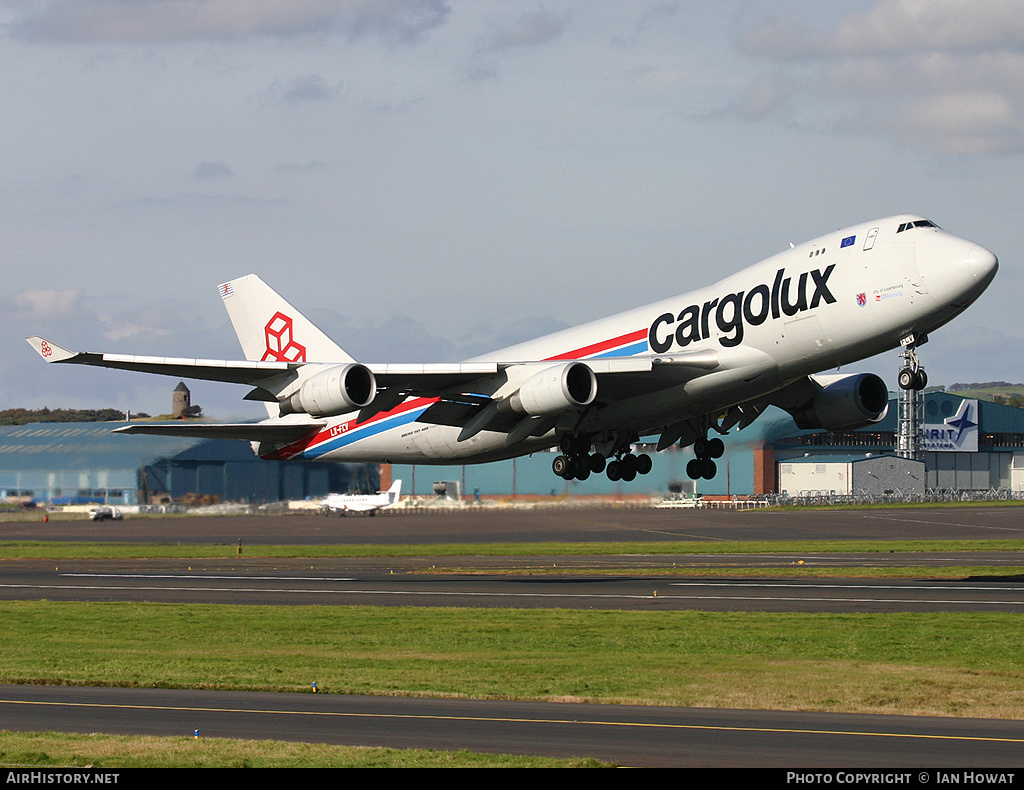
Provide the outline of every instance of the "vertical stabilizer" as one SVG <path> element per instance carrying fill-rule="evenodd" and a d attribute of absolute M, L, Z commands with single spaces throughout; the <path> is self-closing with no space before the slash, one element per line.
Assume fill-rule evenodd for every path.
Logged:
<path fill-rule="evenodd" d="M 355 360 L 296 309 L 253 273 L 220 285 L 218 289 L 247 360 L 301 362 L 351 362 Z"/>

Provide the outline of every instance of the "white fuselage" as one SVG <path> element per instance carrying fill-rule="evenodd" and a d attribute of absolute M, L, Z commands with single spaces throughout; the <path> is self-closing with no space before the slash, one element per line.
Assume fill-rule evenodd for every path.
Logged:
<path fill-rule="evenodd" d="M 988 250 L 936 228 L 922 218 L 907 215 L 846 228 L 789 249 L 707 287 L 488 354 L 473 361 L 536 362 L 544 360 L 652 357 L 664 364 L 663 386 L 631 395 L 626 378 L 615 382 L 615 395 L 602 402 L 600 388 L 594 406 L 586 410 L 576 428 L 593 436 L 610 426 L 642 436 L 658 433 L 667 425 L 768 394 L 801 377 L 837 367 L 898 347 L 903 338 L 927 335 L 959 314 L 985 290 L 995 273 L 996 259 Z M 399 406 L 360 423 L 355 413 L 329 419 L 327 427 L 311 439 L 261 454 L 265 457 L 400 463 L 477 463 L 520 455 L 555 444 L 554 431 L 507 448 L 505 432 L 484 430 L 459 443 L 460 428 L 416 421 L 435 399 L 409 398 Z M 713 350 L 721 364 L 709 371 L 671 364 L 673 357 Z M 495 380 L 486 395 L 502 394 L 502 380 Z"/>

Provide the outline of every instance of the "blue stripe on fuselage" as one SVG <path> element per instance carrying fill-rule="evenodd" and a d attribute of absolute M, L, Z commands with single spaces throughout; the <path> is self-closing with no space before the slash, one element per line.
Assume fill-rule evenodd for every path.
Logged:
<path fill-rule="evenodd" d="M 600 354 L 595 355 L 590 359 L 595 359 L 607 357 L 618 357 L 631 356 L 637 354 L 648 352 L 648 343 L 646 339 L 637 343 L 627 346 L 611 350 Z"/>
<path fill-rule="evenodd" d="M 356 428 L 332 438 L 314 447 L 306 449 L 301 455 L 304 459 L 315 459 L 356 442 L 394 428 L 413 422 L 429 408 L 425 406 L 380 421 Z"/>

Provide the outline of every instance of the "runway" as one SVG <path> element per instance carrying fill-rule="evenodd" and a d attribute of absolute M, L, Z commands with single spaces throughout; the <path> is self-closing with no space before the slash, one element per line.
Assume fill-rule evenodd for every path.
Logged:
<path fill-rule="evenodd" d="M 801 579 L 771 578 L 772 567 L 827 567 L 832 560 L 823 556 L 721 555 L 698 557 L 683 555 L 649 560 L 657 568 L 705 566 L 707 573 L 697 578 L 642 574 L 643 558 L 628 557 L 472 558 L 271 559 L 189 560 L 131 560 L 7 561 L 0 576 L 0 600 L 123 601 L 276 605 L 343 605 L 603 609 L 646 611 L 697 610 L 712 611 L 825 612 L 1024 612 L 1024 577 L 1008 565 L 1005 580 L 886 580 L 841 578 L 842 566 L 833 569 L 837 578 Z M 954 553 L 919 558 L 922 563 L 963 565 L 978 559 Z M 731 579 L 720 576 L 722 569 L 752 566 L 764 571 L 761 578 Z M 889 555 L 843 558 L 843 562 L 882 563 Z M 1024 567 L 1024 554 L 1015 552 L 998 560 Z M 615 575 L 618 566 L 630 566 L 629 575 Z"/>
<path fill-rule="evenodd" d="M 442 547 L 436 557 L 267 559 L 242 556 L 199 560 L 24 560 L 0 562 L 0 599 L 319 605 L 530 607 L 586 609 L 829 612 L 1020 612 L 1024 606 L 1024 552 L 828 553 L 509 557 L 445 557 Z M 632 766 L 951 768 L 1019 766 L 1024 750 L 1022 722 L 978 720 L 463 700 L 348 697 L 334 695 L 0 686 L 2 728 L 173 734 L 251 738 L 591 757 Z M 625 509 L 426 514 L 337 519 L 309 516 L 143 519 L 118 523 L 62 522 L 0 524 L 0 539 L 243 544 L 403 544 L 526 541 L 667 541 L 1015 538 L 1024 536 L 1024 508 L 991 508 L 771 513 L 720 511 L 666 511 Z M 860 565 L 932 567 L 982 565 L 1006 568 L 998 579 L 878 581 L 843 578 L 843 568 Z M 798 566 L 826 569 L 828 578 L 788 580 L 778 570 Z M 726 578 L 725 569 L 756 568 L 755 578 Z M 674 564 L 695 575 L 667 577 L 656 572 Z"/>
<path fill-rule="evenodd" d="M 378 517 L 354 516 L 343 518 L 311 515 L 138 518 L 119 522 L 75 520 L 0 522 L 0 540 L 217 543 L 322 545 L 327 544 L 433 544 L 558 541 L 573 542 L 727 541 L 778 540 L 885 540 L 1024 539 L 1024 508 L 1014 507 L 769 511 L 603 507 L 469 508 L 421 512 L 406 515 L 384 510 Z"/>
<path fill-rule="evenodd" d="M 0 718 L 18 721 L 18 729 L 186 736 L 289 740 L 393 748 L 466 749 L 486 753 L 527 754 L 557 757 L 591 757 L 626 767 L 865 768 L 1019 768 L 1024 741 L 1020 722 L 916 717 L 496 701 L 343 696 L 339 695 L 199 691 L 164 689 L 78 688 L 39 686 L 0 686 Z"/>

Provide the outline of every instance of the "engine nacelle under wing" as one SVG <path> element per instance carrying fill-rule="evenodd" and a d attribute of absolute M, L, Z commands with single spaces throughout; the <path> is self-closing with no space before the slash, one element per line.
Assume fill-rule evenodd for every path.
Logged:
<path fill-rule="evenodd" d="M 874 374 L 867 373 L 838 376 L 813 377 L 821 388 L 811 401 L 801 409 L 791 413 L 800 429 L 851 430 L 871 425 L 883 419 L 887 414 L 889 399 L 888 388 L 882 379 Z"/>
<path fill-rule="evenodd" d="M 281 414 L 306 413 L 314 417 L 329 417 L 344 414 L 367 406 L 376 396 L 376 381 L 372 371 L 357 362 L 328 368 L 304 381 L 298 391 L 281 401 Z"/>
<path fill-rule="evenodd" d="M 593 402 L 597 394 L 597 380 L 594 372 L 585 362 L 571 361 L 547 368 L 527 379 L 508 400 L 508 406 L 516 413 L 534 416 L 554 415 L 570 409 L 586 406 Z"/>

